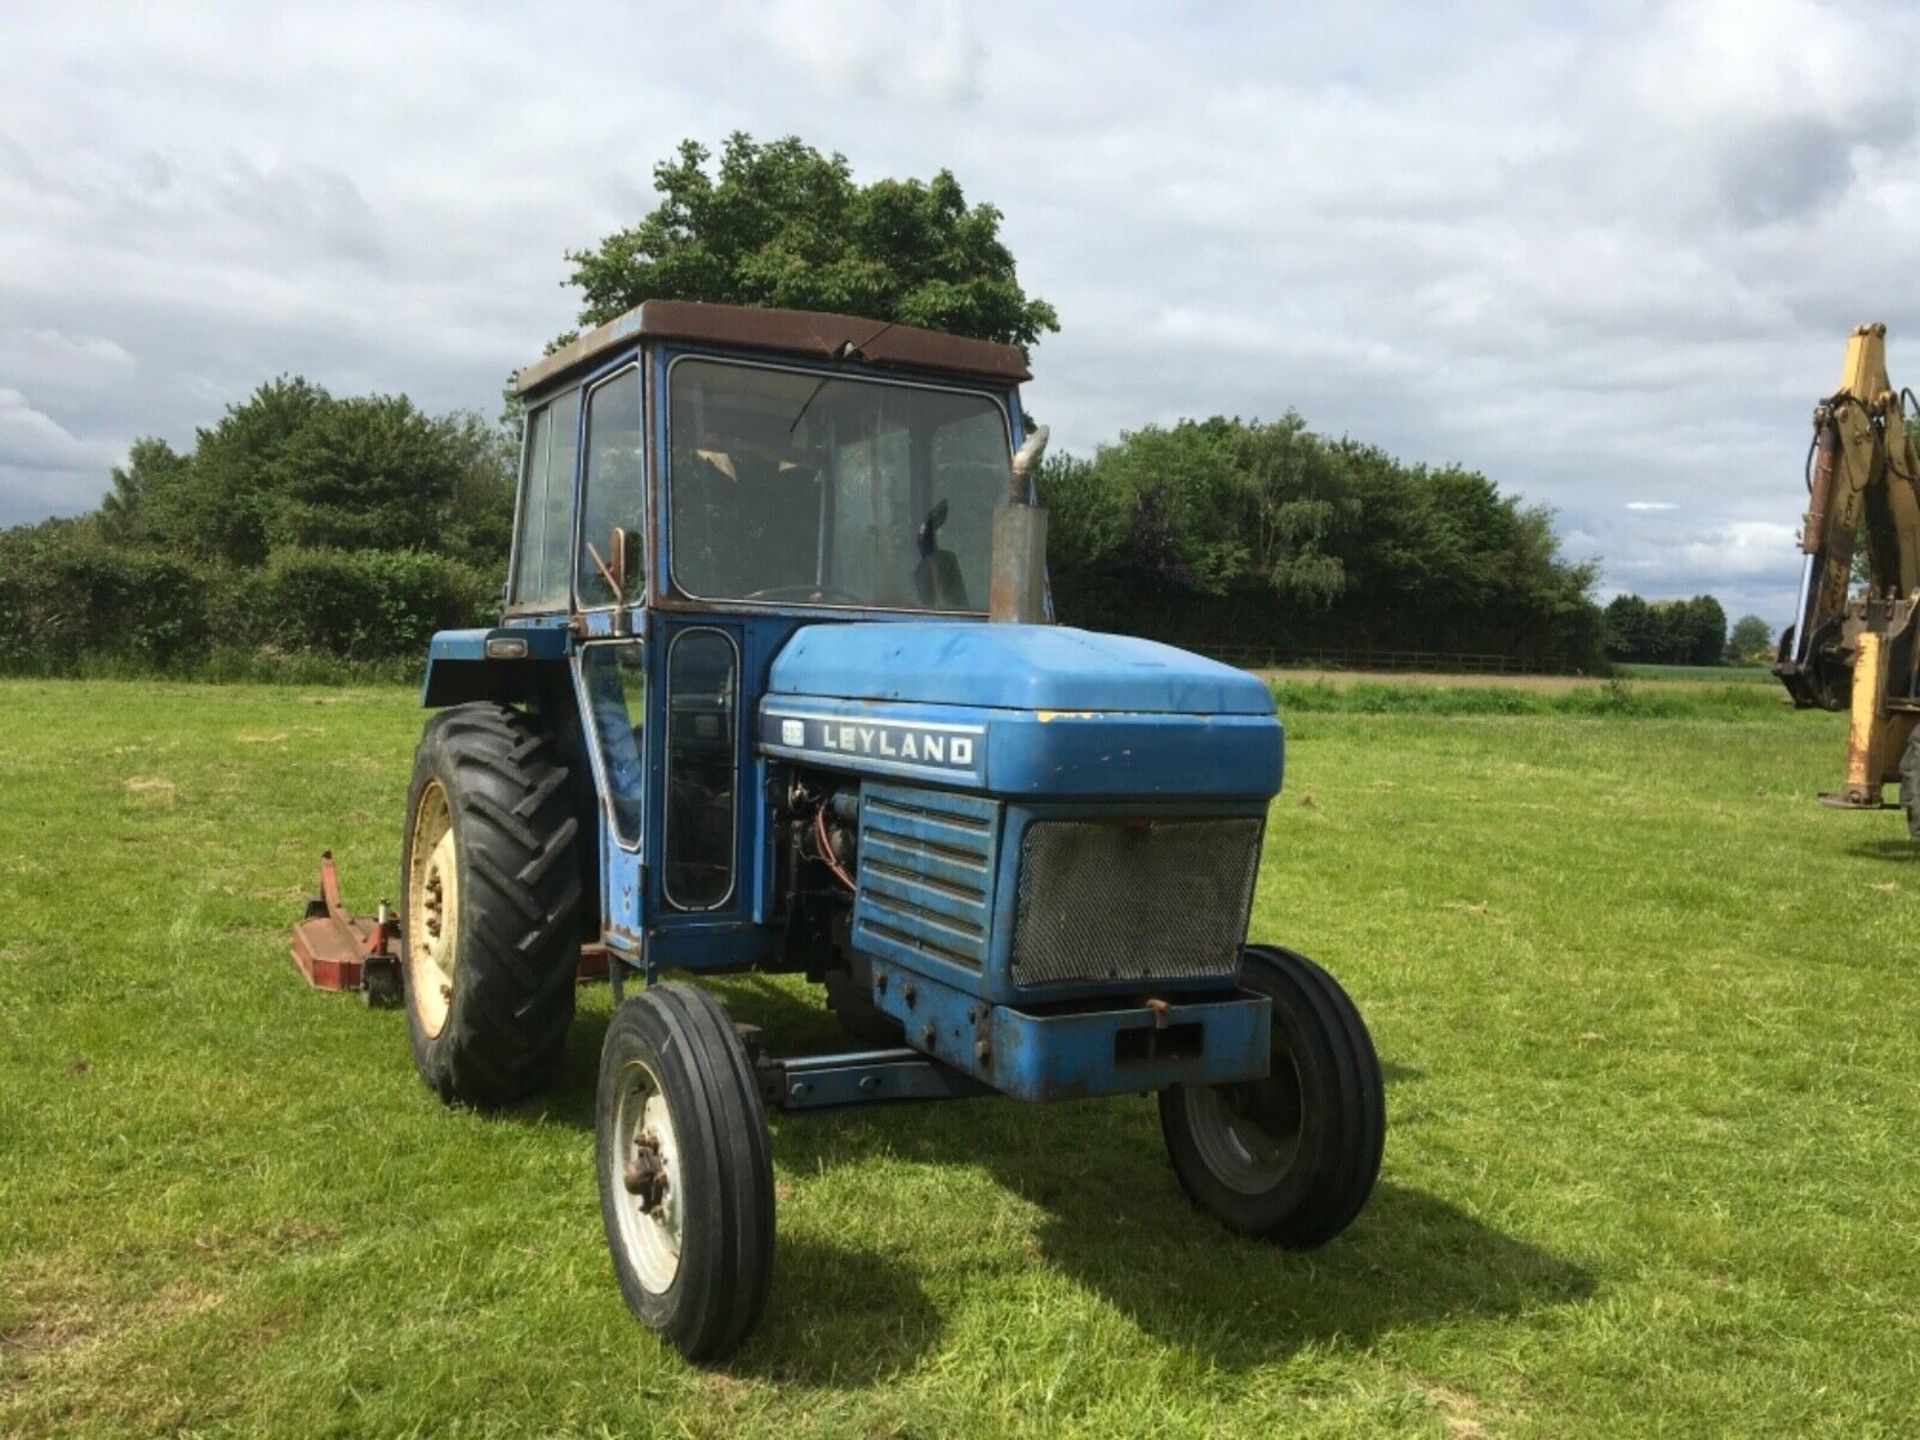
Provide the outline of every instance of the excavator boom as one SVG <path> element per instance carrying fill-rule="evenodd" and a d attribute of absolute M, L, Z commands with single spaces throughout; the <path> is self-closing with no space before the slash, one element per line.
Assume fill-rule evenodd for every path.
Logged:
<path fill-rule="evenodd" d="M 1920 715 L 1920 648 L 1915 609 L 1920 608 L 1920 460 L 1907 427 L 1905 397 L 1887 379 L 1884 324 L 1857 326 L 1849 340 L 1839 388 L 1816 406 L 1808 469 L 1809 501 L 1799 540 L 1805 559 L 1796 623 L 1782 637 L 1774 670 L 1798 706 L 1851 712 L 1846 778 L 1843 790 L 1821 799 L 1840 808 L 1879 809 L 1885 784 L 1900 783 L 1913 832 L 1920 838 L 1920 754 L 1914 753 L 1914 730 Z M 1856 554 L 1864 533 L 1868 580 L 1864 593 L 1852 594 Z"/>

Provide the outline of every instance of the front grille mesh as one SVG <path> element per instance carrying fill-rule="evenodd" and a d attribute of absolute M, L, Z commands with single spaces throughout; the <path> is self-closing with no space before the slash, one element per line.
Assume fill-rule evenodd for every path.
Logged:
<path fill-rule="evenodd" d="M 1137 822 L 1039 821 L 1028 826 L 1022 841 L 1012 965 L 1014 982 L 1023 988 L 1072 981 L 1225 977 L 1233 973 L 1245 935 L 1258 861 L 1262 823 L 1258 817 Z"/>

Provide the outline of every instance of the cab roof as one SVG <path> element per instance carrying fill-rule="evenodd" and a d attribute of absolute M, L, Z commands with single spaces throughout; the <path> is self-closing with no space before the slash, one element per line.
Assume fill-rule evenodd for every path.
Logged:
<path fill-rule="evenodd" d="M 897 323 L 831 313 L 650 299 L 613 320 L 587 332 L 516 374 L 514 394 L 525 399 L 588 371 L 612 353 L 641 339 L 786 353 L 814 360 L 861 361 L 870 366 L 1010 384 L 1031 379 L 1024 353 L 1016 346 L 937 332 Z"/>

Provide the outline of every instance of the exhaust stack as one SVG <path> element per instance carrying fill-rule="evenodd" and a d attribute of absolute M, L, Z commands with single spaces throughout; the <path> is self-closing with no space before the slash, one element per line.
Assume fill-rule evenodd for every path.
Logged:
<path fill-rule="evenodd" d="M 1048 512 L 1034 501 L 1034 482 L 1049 439 L 1048 426 L 1035 429 L 1013 457 L 1009 497 L 994 513 L 989 608 L 989 621 L 1035 624 L 1047 623 L 1045 556 Z"/>

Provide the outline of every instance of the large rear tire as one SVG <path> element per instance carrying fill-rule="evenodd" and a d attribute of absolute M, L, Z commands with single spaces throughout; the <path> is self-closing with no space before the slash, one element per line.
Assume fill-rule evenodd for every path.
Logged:
<path fill-rule="evenodd" d="M 415 1064 L 424 1080 L 444 1101 L 496 1107 L 522 1098 L 549 1083 L 559 1065 L 574 1010 L 581 886 L 575 855 L 578 825 L 571 811 L 567 772 L 547 740 L 527 717 L 505 706 L 475 703 L 442 711 L 429 722 L 415 756 L 402 858 L 402 961 L 400 970 Z"/>
<path fill-rule="evenodd" d="M 1304 956 L 1278 947 L 1248 946 L 1244 952 L 1242 986 L 1268 996 L 1272 1005 L 1272 1064 L 1267 1079 L 1234 1085 L 1169 1087 L 1158 1099 L 1163 1133 L 1179 1181 L 1195 1203 L 1235 1232 L 1267 1238 L 1288 1249 L 1312 1249 L 1336 1237 L 1356 1218 L 1371 1192 L 1380 1168 L 1385 1132 L 1384 1086 L 1377 1055 L 1357 1009 L 1332 976 Z"/>
<path fill-rule="evenodd" d="M 1900 799 L 1906 814 L 1910 837 L 1920 841 L 1920 728 L 1916 728 L 1911 736 L 1904 752 L 1900 770 Z"/>
<path fill-rule="evenodd" d="M 633 1315 L 671 1341 L 691 1361 L 719 1360 L 739 1347 L 763 1314 L 772 1274 L 775 1212 L 774 1182 L 765 1112 L 751 1061 L 724 1009 L 705 992 L 682 983 L 656 985 L 622 1004 L 609 1026 L 602 1052 L 596 1104 L 596 1153 L 604 1231 L 621 1292 Z"/>

